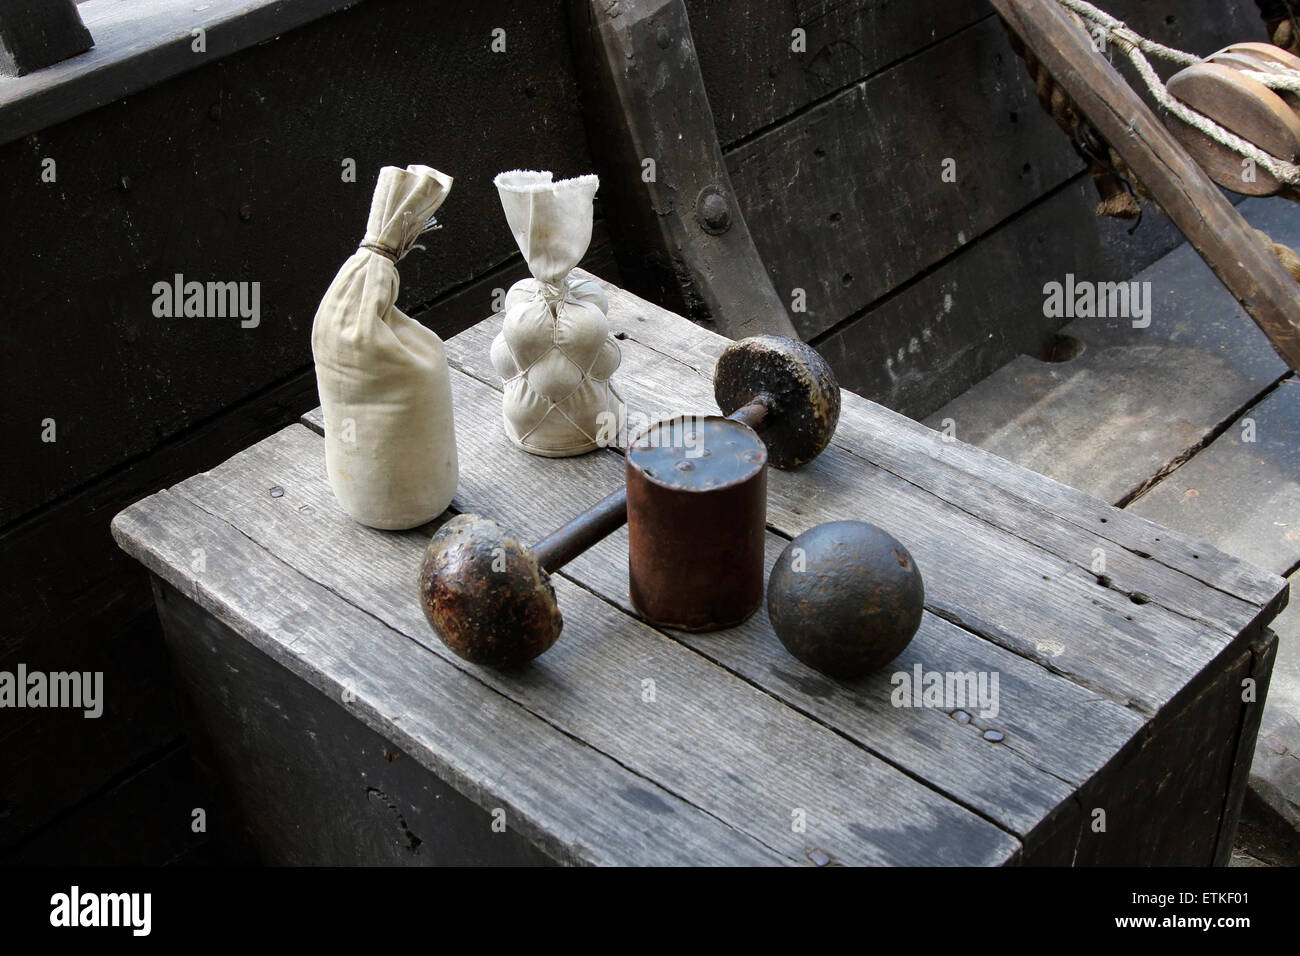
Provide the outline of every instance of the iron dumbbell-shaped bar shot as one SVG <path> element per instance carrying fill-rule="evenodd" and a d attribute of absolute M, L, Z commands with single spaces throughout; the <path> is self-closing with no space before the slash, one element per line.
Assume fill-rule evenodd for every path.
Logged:
<path fill-rule="evenodd" d="M 421 604 L 434 631 L 455 654 L 473 663 L 500 668 L 521 665 L 550 649 L 564 625 L 549 576 L 628 522 L 630 526 L 630 574 L 633 603 L 648 622 L 685 629 L 708 630 L 740 624 L 762 604 L 766 501 L 765 464 L 792 469 L 812 460 L 829 444 L 839 418 L 841 393 L 830 367 L 814 349 L 799 341 L 764 335 L 733 342 L 720 357 L 714 375 L 715 401 L 726 416 L 680 417 L 653 425 L 630 443 L 627 454 L 627 483 L 531 548 L 490 519 L 468 513 L 452 518 L 433 536 L 418 575 Z"/>

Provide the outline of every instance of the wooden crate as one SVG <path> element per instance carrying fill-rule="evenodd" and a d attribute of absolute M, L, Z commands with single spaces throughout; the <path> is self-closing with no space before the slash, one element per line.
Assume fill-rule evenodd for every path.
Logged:
<path fill-rule="evenodd" d="M 660 631 L 633 617 L 627 593 L 625 532 L 609 538 L 555 576 L 566 629 L 555 649 L 518 673 L 486 671 L 452 657 L 424 622 L 413 581 L 430 528 L 394 534 L 360 527 L 342 514 L 325 480 L 319 412 L 205 473 L 130 507 L 113 522 L 116 539 L 158 577 L 158 604 L 198 753 L 217 789 L 211 829 L 241 851 L 271 862 L 503 862 L 739 864 L 1203 864 L 1227 861 L 1276 643 L 1265 626 L 1286 602 L 1285 580 L 848 394 L 835 443 L 804 470 L 769 475 L 769 563 L 790 537 L 820 522 L 854 517 L 880 524 L 908 545 L 925 576 L 928 612 L 914 643 L 886 670 L 851 684 L 827 679 L 786 656 L 763 613 L 733 630 L 699 636 Z M 615 449 L 566 460 L 537 459 L 514 448 L 501 432 L 498 383 L 486 350 L 500 323 L 494 316 L 449 341 L 462 473 L 454 509 L 489 514 L 527 538 L 539 538 L 622 481 L 623 459 Z M 625 354 L 617 382 L 634 416 L 712 409 L 711 369 L 726 340 L 610 285 L 610 320 Z M 891 674 L 923 671 L 998 674 L 997 715 L 969 707 L 894 707 Z"/>

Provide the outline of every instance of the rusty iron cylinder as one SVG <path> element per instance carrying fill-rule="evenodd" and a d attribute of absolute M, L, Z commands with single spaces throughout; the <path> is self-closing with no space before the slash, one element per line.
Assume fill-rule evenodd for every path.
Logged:
<path fill-rule="evenodd" d="M 647 622 L 686 631 L 711 631 L 741 624 L 759 608 L 763 600 L 767 448 L 754 430 L 742 422 L 715 416 L 682 416 L 657 423 L 639 434 L 628 447 L 626 471 L 630 590 L 633 606 Z"/>

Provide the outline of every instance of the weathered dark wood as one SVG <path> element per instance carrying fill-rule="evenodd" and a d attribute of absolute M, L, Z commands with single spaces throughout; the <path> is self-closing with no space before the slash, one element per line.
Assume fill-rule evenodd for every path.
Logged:
<path fill-rule="evenodd" d="M 853 683 L 832 681 L 793 660 L 783 650 L 763 612 L 739 627 L 706 635 L 673 634 L 676 639 L 829 726 L 957 800 L 1023 836 L 1026 862 L 1068 862 L 1078 833 L 1069 786 L 1081 784 L 1142 727 L 1142 717 L 928 613 L 920 632 L 901 659 L 883 672 Z M 500 442 L 494 390 L 467 378 L 453 377 L 454 398 L 467 426 L 458 434 L 465 459 L 456 507 L 492 516 L 525 536 L 579 507 L 592 487 L 607 487 L 622 479 L 622 457 L 612 453 L 557 463 L 522 455 Z M 999 672 L 1005 709 L 991 720 L 976 714 L 965 724 L 938 710 L 903 710 L 890 705 L 891 673 L 910 672 L 918 664 L 927 669 Z M 628 549 L 626 533 L 610 537 L 565 567 L 565 575 L 632 613 L 627 577 Z M 787 540 L 769 534 L 766 549 L 768 571 Z M 525 501 L 498 477 L 506 472 L 531 490 Z M 1003 731 L 1011 746 L 991 746 L 979 736 L 987 730 Z M 1084 723 L 1093 730 L 1087 739 L 1078 739 L 1070 730 Z M 1061 826 L 1070 830 L 1066 856 L 1059 845 Z M 315 413 L 306 419 L 319 427 Z"/>
<path fill-rule="evenodd" d="M 722 144 L 729 149 L 742 139 L 781 122 L 819 100 L 891 64 L 901 61 L 991 13 L 984 0 L 925 0 L 903 4 L 877 0 L 770 0 L 760 6 L 746 0 L 686 0 L 694 42 Z M 804 31 L 802 51 L 795 49 L 795 29 Z"/>
<path fill-rule="evenodd" d="M 0 144 L 9 142 L 164 81 L 173 76 L 270 39 L 356 2 L 356 0 L 211 0 L 199 6 L 190 0 L 84 0 L 75 7 L 93 34 L 95 46 L 82 46 L 88 53 L 18 79 L 0 84 Z M 28 4 L 21 0 L 5 0 L 23 6 L 42 7 L 71 6 L 70 0 L 41 0 Z M 192 30 L 202 27 L 208 32 L 203 53 L 194 51 Z"/>
<path fill-rule="evenodd" d="M 9 264 L 0 298 L 0 353 L 22 356 L 26 373 L 0 382 L 0 440 L 25 462 L 21 476 L 0 480 L 0 524 L 6 523 L 310 363 L 309 330 L 320 296 L 362 235 L 377 170 L 386 163 L 428 162 L 458 177 L 436 233 L 402 263 L 400 307 L 420 306 L 478 279 L 517 254 L 488 171 L 518 167 L 525 140 L 530 163 L 582 173 L 591 168 L 561 0 L 518 7 L 490 3 L 466 11 L 447 0 L 362 3 L 42 132 L 37 145 L 16 141 L 0 148 L 0 164 L 11 170 L 0 190 L 9 219 L 36 223 L 58 242 L 36 242 L 21 229 L 0 237 L 0 256 Z M 261 323 L 245 330 L 237 319 L 155 318 L 153 286 L 180 273 L 193 280 L 261 282 Z M 473 129 L 475 135 L 433 136 L 420 103 L 439 103 L 438 127 Z M 506 53 L 491 52 L 492 29 L 509 28 Z M 41 442 L 42 420 L 55 419 L 58 442 Z M 41 182 L 45 157 L 57 162 L 57 182 Z M 356 160 L 356 182 L 343 181 L 343 160 Z M 345 62 L 350 69 L 319 74 L 320 64 Z M 177 215 L 176 196 L 184 196 L 192 215 Z"/>
<path fill-rule="evenodd" d="M 157 866 L 214 861 L 212 841 L 222 837 L 211 828 L 197 833 L 193 826 L 193 809 L 208 806 L 194 780 L 191 750 L 188 746 L 177 742 L 144 766 L 131 772 L 60 819 L 36 831 L 10 852 L 0 852 L 0 866 Z"/>
<path fill-rule="evenodd" d="M 1085 823 L 1074 861 L 1078 866 L 1155 865 L 1206 866 L 1218 862 L 1225 840 L 1230 851 L 1231 835 L 1226 804 L 1240 802 L 1245 781 L 1236 771 L 1242 751 L 1241 731 L 1246 705 L 1242 700 L 1242 680 L 1254 673 L 1255 656 L 1249 646 L 1241 647 L 1193 682 L 1155 719 L 1139 741 L 1124 750 L 1089 785 L 1081 789 L 1078 797 Z M 1137 812 L 1143 806 L 1159 808 L 1153 815 Z M 1094 830 L 1094 821 L 1105 826 L 1103 830 Z"/>
<path fill-rule="evenodd" d="M 710 320 L 718 331 L 734 338 L 766 332 L 791 335 L 794 329 L 749 234 L 724 163 L 682 0 L 628 0 L 612 5 L 596 0 L 569 0 L 569 17 L 581 75 L 591 151 L 603 178 L 604 200 L 625 276 L 640 290 L 692 317 Z"/>
<path fill-rule="evenodd" d="M 1095 763 L 1087 795 L 1108 791 L 1111 810 L 1123 803 L 1128 820 L 1109 823 L 1109 835 L 1093 833 L 1093 804 L 1070 803 L 1040 817 L 1030 831 L 1018 830 L 1036 811 L 989 782 L 985 772 L 962 763 L 956 741 L 937 748 L 932 758 L 911 714 L 900 726 L 880 727 L 870 692 L 828 681 L 783 657 L 764 618 L 734 631 L 704 639 L 684 635 L 678 638 L 854 738 L 1024 835 L 1026 862 L 1072 862 L 1088 863 L 1135 859 L 1134 838 L 1151 853 L 1146 858 L 1209 864 L 1232 824 L 1225 810 L 1240 801 L 1244 780 L 1240 778 L 1242 702 L 1230 694 L 1233 679 L 1223 678 L 1213 693 L 1196 691 L 1196 670 L 1183 671 L 1192 689 L 1177 689 L 1136 737 L 1137 724 L 1106 730 L 1104 710 L 1070 719 L 1061 737 L 1077 747 L 1080 726 L 1112 744 L 1109 768 Z M 1184 612 L 1204 618 L 1220 596 L 1195 581 L 1198 574 L 1250 594 L 1265 607 L 1261 614 L 1239 613 L 1228 600 L 1224 626 L 1259 635 L 1261 624 L 1286 597 L 1282 581 L 1259 571 L 1245 577 L 1229 573 L 1231 567 L 1248 568 L 1205 545 L 1152 525 L 1136 526 L 1127 515 L 1077 494 L 1044 495 L 1055 483 L 990 458 L 965 445 L 941 443 L 933 433 L 847 394 L 837 445 L 853 433 L 852 447 L 876 459 L 880 454 L 912 482 L 937 493 L 928 522 L 938 524 L 949 547 L 964 547 L 953 519 L 933 515 L 951 502 L 1085 567 L 1098 547 L 1104 550 L 1115 587 L 1141 595 L 1184 593 Z M 609 288 L 613 324 L 624 336 L 621 390 L 633 410 L 671 415 L 662 396 L 677 395 L 683 404 L 706 403 L 712 347 L 707 333 L 682 335 L 657 308 Z M 1048 691 L 1041 710 L 1023 688 L 1014 696 L 1025 708 L 996 722 L 1021 753 L 1068 780 L 1091 772 L 1063 770 L 1072 761 L 1055 754 L 1044 711 L 1064 706 Z M 552 482 L 542 473 L 528 479 L 539 490 L 522 506 L 493 482 L 462 478 L 461 505 L 527 525 L 536 510 L 550 506 Z M 625 544 L 607 544 L 569 566 L 567 573 L 630 608 L 619 569 L 625 560 Z M 480 362 L 495 325 L 489 321 L 453 339 L 448 346 L 453 361 L 492 382 Z M 487 461 L 488 473 L 532 471 L 528 462 L 496 463 L 491 421 L 486 419 L 473 433 L 474 459 Z M 911 649 L 929 666 L 954 654 L 951 644 L 929 645 L 930 617 Z M 827 477 L 791 493 L 789 506 L 804 512 L 829 496 Z M 803 525 L 786 523 L 780 475 L 775 475 L 768 520 L 785 533 Z M 1154 800 L 1168 802 L 1168 829 L 1131 814 Z M 696 373 L 671 385 L 659 366 L 670 353 Z M 1061 624 L 1056 641 L 1035 646 L 1049 667 L 1068 641 L 1070 625 Z M 1174 583 L 1158 561 L 1184 566 L 1192 591 Z M 882 502 L 855 511 L 882 522 L 898 504 Z M 1002 766 L 992 774 L 1015 790 L 1024 768 Z M 966 607 L 945 612 L 990 635 Z M 999 563 L 1030 564 L 1036 559 L 1010 557 L 1009 546 L 998 545 Z M 1118 670 L 1142 669 L 1143 651 L 1115 663 Z M 458 404 L 477 411 L 489 403 L 475 392 Z M 960 468 L 939 466 L 934 457 L 951 449 Z M 600 483 L 600 470 L 587 468 L 577 485 Z M 911 547 L 920 519 L 897 531 Z M 991 668 L 986 649 L 963 658 Z M 1058 516 L 1040 503 L 1055 498 L 1069 517 Z M 1130 536 L 1139 534 L 1151 552 L 1134 553 Z M 1187 737 L 1185 726 L 1201 728 L 1201 738 Z M 864 415 L 874 420 L 869 432 L 861 429 Z M 616 481 L 617 459 L 604 481 Z M 768 542 L 771 560 L 782 543 Z M 910 441 L 915 433 L 930 436 L 924 443 Z M 967 469 L 984 472 L 984 481 L 974 479 Z M 1075 503 L 1093 502 L 1083 515 Z"/>
<path fill-rule="evenodd" d="M 554 578 L 567 630 L 553 650 L 519 675 L 483 671 L 450 657 L 426 627 L 413 596 L 402 597 L 428 531 L 381 535 L 348 521 L 327 489 L 319 435 L 290 428 L 173 491 L 248 549 L 276 555 L 271 577 L 293 569 L 346 608 L 358 608 L 560 728 L 797 861 L 803 851 L 770 816 L 770 803 L 802 805 L 802 779 L 816 779 L 817 849 L 846 862 L 906 856 L 893 797 L 900 784 L 869 785 L 878 824 L 852 824 L 856 800 L 834 795 L 865 771 L 881 782 L 898 770 L 920 788 L 907 798 L 973 809 L 1022 843 L 1006 859 L 1051 863 L 1105 859 L 1123 849 L 1122 841 L 1085 846 L 1091 820 L 1084 797 L 1110 800 L 1160 858 L 1209 861 L 1220 836 L 1237 754 L 1241 707 L 1211 690 L 1231 684 L 1236 672 L 1217 667 L 1250 658 L 1246 645 L 1285 597 L 1285 583 L 1206 549 L 1204 575 L 1230 584 L 1242 597 L 1214 589 L 1183 569 L 1182 537 L 1141 557 L 1082 523 L 1031 499 L 1046 482 L 971 450 L 951 457 L 925 428 L 847 394 L 840 432 L 826 453 L 799 473 L 773 473 L 768 522 L 782 536 L 838 514 L 866 514 L 900 534 L 926 573 L 932 612 L 903 662 L 940 670 L 991 670 L 1007 681 L 1002 713 L 955 720 L 942 710 L 890 707 L 887 674 L 848 684 L 828 681 L 784 656 L 763 615 L 721 635 L 667 637 L 627 618 L 626 539 L 621 533 L 601 542 Z M 497 381 L 486 360 L 495 317 L 448 341 L 453 381 L 464 459 L 455 508 L 483 510 L 526 538 L 540 534 L 617 483 L 623 460 L 613 451 L 554 461 L 527 456 L 500 440 Z M 726 341 L 609 286 L 611 323 L 624 348 L 620 387 L 633 414 L 661 415 L 710 407 L 712 366 Z M 175 519 L 151 520 L 157 496 L 119 517 L 119 537 L 162 573 L 189 582 L 201 604 L 216 583 L 171 566 L 153 542 Z M 574 695 L 573 687 L 628 688 L 635 699 L 640 673 L 653 675 L 661 703 L 691 712 L 695 743 L 661 710 L 618 702 L 618 692 Z M 741 742 L 755 726 L 764 726 L 764 753 L 781 764 L 761 771 L 769 803 L 755 804 L 740 783 L 760 771 Z M 1101 586 L 1081 574 L 1098 542 L 1116 550 L 1111 586 Z M 1165 740 L 1179 726 L 1175 716 L 1201 727 L 1195 760 Z M 1107 508 L 1120 536 L 1145 532 L 1146 524 Z M 281 626 L 286 664 L 310 647 Z M 929 831 L 952 848 L 952 808 Z M 244 576 L 267 574 L 256 551 L 237 565 Z M 1179 809 L 1165 818 L 1147 812 L 1165 792 Z M 254 591 L 284 586 L 278 581 L 241 585 Z M 1109 610 L 1111 593 L 1125 595 L 1124 608 Z M 769 536 L 769 561 L 783 539 Z"/>
<path fill-rule="evenodd" d="M 996 488 L 994 500 L 1007 502 L 998 511 L 999 523 L 1018 534 L 1033 539 L 1039 529 L 1061 527 L 1060 534 L 1081 533 L 1089 550 L 1095 541 L 1116 545 L 1123 560 L 1153 561 L 1255 607 L 1276 611 L 1283 582 L 1274 574 L 1227 555 L 1188 536 L 1121 511 L 1089 495 L 1025 469 L 960 440 L 946 441 L 932 430 L 845 390 L 842 394 L 845 410 L 833 446 L 845 446 L 859 458 L 868 454 L 895 473 L 907 473 L 909 483 L 979 514 Z M 712 401 L 709 376 L 727 340 L 674 323 L 671 312 L 607 286 L 607 291 L 621 307 L 611 310 L 621 328 L 628 366 L 620 385 L 647 415 L 675 414 L 681 409 L 665 404 L 665 395 L 679 396 L 676 401 L 695 412 Z M 492 317 L 447 342 L 449 358 L 478 379 L 495 385 L 498 380 L 485 357 L 498 320 Z M 673 388 L 656 393 L 654 385 L 639 387 L 637 376 L 655 368 L 655 354 L 678 361 L 694 374 L 686 379 L 675 378 Z M 777 482 L 796 481 L 793 472 Z"/>
<path fill-rule="evenodd" d="M 335 503 L 321 468 L 323 444 L 310 430 L 286 429 L 219 468 L 185 482 L 176 489 L 312 578 L 558 727 L 793 860 L 801 860 L 809 842 L 845 862 L 1008 862 L 1019 850 L 1010 836 L 704 659 L 561 576 L 552 578 L 566 621 L 565 634 L 551 651 L 518 674 L 478 669 L 454 657 L 428 627 L 410 582 L 427 542 L 421 533 L 379 536 L 352 523 Z M 947 823 L 924 849 L 907 832 L 938 818 Z M 807 833 L 791 831 L 793 810 L 804 809 L 810 822 Z M 645 678 L 655 680 L 659 705 L 640 701 Z M 755 750 L 749 730 L 763 726 L 764 747 Z M 613 459 L 607 454 L 561 461 L 566 465 Z M 284 496 L 270 497 L 268 481 L 286 489 Z M 875 795 L 868 805 L 856 798 L 865 788 Z M 561 515 L 550 511 L 539 519 L 553 525 Z M 609 693 L 580 693 L 577 688 L 611 688 Z M 310 522 L 311 538 L 303 538 L 304 522 Z"/>
<path fill-rule="evenodd" d="M 203 805 L 211 838 L 225 856 L 273 865 L 500 866 L 543 865 L 555 862 L 516 831 L 493 832 L 491 809 L 475 804 L 395 745 L 353 717 L 343 704 L 297 677 L 286 677 L 284 669 L 170 585 L 158 586 L 158 604 L 177 681 L 186 691 L 186 721 L 196 748 L 195 758 L 212 798 Z M 230 674 L 238 673 L 239 694 L 229 693 Z"/>
<path fill-rule="evenodd" d="M 1282 575 L 1300 564 L 1300 383 L 1289 377 L 1256 405 L 1247 410 L 1214 441 L 1128 507 L 1137 514 L 1206 540 L 1214 540 L 1224 550 Z"/>
<path fill-rule="evenodd" d="M 1254 759 L 1249 768 L 1251 800 L 1258 816 L 1263 816 L 1292 834 L 1291 843 L 1300 845 L 1300 768 L 1297 764 L 1297 756 L 1300 752 L 1300 723 L 1295 715 L 1300 714 L 1300 601 L 1294 601 L 1270 624 L 1278 639 L 1275 660 L 1268 686 L 1269 694 L 1260 723 L 1254 750 Z M 1293 591 L 1300 594 L 1300 570 L 1289 575 Z"/>
<path fill-rule="evenodd" d="M 1159 214 L 1148 215 L 1133 235 L 1127 222 L 1094 216 L 1096 194 L 1086 173 L 982 237 L 963 246 L 931 270 L 867 308 L 865 312 L 811 339 L 831 364 L 844 387 L 910 417 L 922 420 L 1021 355 L 1037 358 L 1047 355 L 1062 319 L 1044 316 L 1042 290 L 1047 282 L 1062 281 L 1067 273 L 1097 279 L 1126 279 L 1185 241 L 1177 229 Z"/>
<path fill-rule="evenodd" d="M 19 76 L 39 70 L 88 50 L 94 44 L 91 35 L 83 23 L 73 0 L 0 0 L 0 74 Z"/>
<path fill-rule="evenodd" d="M 485 686 L 479 676 L 459 669 L 274 557 L 236 529 L 175 492 L 162 492 L 115 518 L 114 533 L 156 575 L 240 634 L 241 639 L 331 700 L 342 703 L 352 716 L 484 808 L 505 810 L 508 831 L 522 835 L 555 860 L 568 863 L 783 862 L 780 855 L 737 833 L 653 782 L 631 772 L 598 751 L 558 731 L 550 722 Z M 195 576 L 190 564 L 196 543 L 214 557 L 208 572 Z M 581 806 L 567 797 L 575 786 L 603 798 Z M 256 733 L 242 722 L 228 731 L 235 737 Z M 238 687 L 238 675 L 227 671 L 231 689 Z"/>
<path fill-rule="evenodd" d="M 803 289 L 806 308 L 790 313 L 801 336 L 808 338 L 846 319 L 980 235 L 1078 171 L 1080 163 L 1020 78 L 1021 64 L 1010 51 L 1001 25 L 991 17 L 858 84 L 726 154 L 740 204 L 778 293 L 787 304 Z M 944 161 L 954 160 L 956 181 L 944 181 Z"/>
<path fill-rule="evenodd" d="M 1116 151 L 1270 339 L 1276 351 L 1294 369 L 1300 369 L 1300 288 L 1268 248 L 1261 243 L 1238 213 L 1110 64 L 1095 53 L 1089 39 L 1052 0 L 991 0 L 996 8 L 1051 72 L 1057 82 Z"/>
<path fill-rule="evenodd" d="M 1242 701 L 1240 727 L 1231 775 L 1231 782 L 1223 809 L 1219 836 L 1214 855 L 1214 865 L 1228 865 L 1234 846 L 1236 830 L 1242 814 L 1244 801 L 1248 790 L 1247 781 L 1250 775 L 1260 739 L 1260 733 L 1279 647 L 1278 636 L 1268 629 L 1250 645 L 1251 660 L 1236 688 L 1239 700 L 1244 696 L 1246 680 L 1253 682 L 1253 700 L 1249 702 Z"/>
<path fill-rule="evenodd" d="M 1026 356 L 1018 357 L 925 420 L 932 427 L 943 428 L 998 455 L 1115 504 L 1121 504 L 1186 460 L 1288 371 L 1267 340 L 1191 247 L 1185 244 L 1133 278 L 1149 309 L 1144 320 L 1127 314 L 1071 320 L 1060 332 L 1083 351 L 1064 362 L 1048 363 Z M 1287 205 L 1252 200 L 1242 204 L 1243 213 L 1254 226 L 1273 232 L 1284 242 L 1300 242 L 1300 226 Z M 1153 519 L 1202 539 L 1222 543 L 1206 526 L 1203 532 L 1154 514 Z M 1079 272 L 1077 281 L 1096 283 L 1105 274 Z M 1279 573 L 1288 568 L 1255 561 Z M 1064 284 L 1064 273 L 1051 280 Z"/>
<path fill-rule="evenodd" d="M 7 849 L 69 807 L 96 792 L 129 767 L 179 740 L 179 729 L 167 687 L 170 680 L 156 616 L 152 611 L 135 616 L 116 629 L 87 621 L 70 634 L 51 633 L 44 642 L 39 633 L 26 635 L 15 651 L 0 658 L 0 670 L 13 673 L 20 662 L 30 671 L 102 673 L 103 714 L 95 719 L 74 708 L 4 709 L 0 728 L 0 756 L 4 771 L 0 776 L 0 848 Z"/>
<path fill-rule="evenodd" d="M 1177 537 L 1146 552 L 1157 560 L 1111 545 L 1100 512 L 1095 532 L 1037 505 L 1005 478 L 986 488 L 958 469 L 932 465 L 945 442 L 924 428 L 910 453 L 898 447 L 913 423 L 846 394 L 846 408 L 834 444 L 804 470 L 771 474 L 768 524 L 791 536 L 819 522 L 864 513 L 905 542 L 923 568 L 929 606 L 1017 652 L 1152 714 L 1229 643 L 1276 611 L 1285 582 L 1259 571 L 1259 604 L 1204 590 L 1195 574 L 1174 571 L 1165 563 L 1185 560 Z M 666 394 L 687 408 L 709 407 L 711 367 L 726 341 L 701 330 L 678 329 L 663 310 L 609 288 L 613 326 L 624 333 L 620 390 L 633 408 L 652 418 L 680 413 L 684 408 L 663 406 Z M 494 319 L 449 342 L 448 355 L 487 382 L 495 379 L 481 370 Z M 1222 562 L 1228 567 L 1248 568 L 1201 546 L 1185 563 Z M 663 380 L 662 361 L 670 354 L 697 372 Z M 1065 641 L 1061 635 L 1086 631 L 1112 635 L 1098 645 Z M 1104 583 L 1091 569 L 1096 547 L 1106 550 L 1108 566 Z M 1042 604 L 1026 605 L 1018 595 L 1034 593 Z M 870 409 L 867 418 L 846 409 Z"/>
<path fill-rule="evenodd" d="M 21 661 L 34 668 L 57 669 L 55 663 L 104 671 L 109 706 L 102 718 L 87 722 L 63 712 L 10 714 L 2 731 L 7 774 L 0 774 L 0 797 L 9 807 L 0 824 L 0 846 L 5 846 L 93 792 L 162 743 L 175 739 L 181 733 L 170 707 L 165 659 L 147 576 L 114 543 L 107 527 L 113 515 L 132 501 L 209 467 L 288 423 L 317 402 L 314 371 L 309 368 L 161 447 L 149 458 L 132 461 L 92 485 L 16 523 L 0 535 L 0 605 L 6 609 L 7 626 L 0 638 L 0 669 Z M 66 758 L 49 766 L 50 753 L 61 753 Z M 39 777 L 40 785 L 27 788 L 18 783 Z"/>

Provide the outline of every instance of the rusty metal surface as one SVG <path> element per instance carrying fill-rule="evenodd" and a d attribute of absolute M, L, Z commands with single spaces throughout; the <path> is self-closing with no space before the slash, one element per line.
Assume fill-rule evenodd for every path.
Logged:
<path fill-rule="evenodd" d="M 493 521 L 470 514 L 453 517 L 431 538 L 419 571 L 420 601 L 426 617 L 438 636 L 454 653 L 473 663 L 494 667 L 510 667 L 526 663 L 552 647 L 564 624 L 552 584 L 533 551 Z"/>
<path fill-rule="evenodd" d="M 563 526 L 550 534 L 536 545 L 533 550 L 540 565 L 547 571 L 556 571 L 610 534 L 622 527 L 627 519 L 626 487 L 621 487 Z"/>
<path fill-rule="evenodd" d="M 744 406 L 759 400 L 769 408 L 761 431 L 772 466 L 784 469 L 797 467 L 815 458 L 831 440 L 839 419 L 841 403 L 839 386 L 829 365 L 815 349 L 799 341 L 774 335 L 761 335 L 740 340 L 728 347 L 718 361 L 714 376 L 715 399 L 723 413 L 729 415 Z"/>
<path fill-rule="evenodd" d="M 627 457 L 630 594 L 635 609 L 651 623 L 691 631 L 708 631 L 734 626 L 749 618 L 762 603 L 766 509 L 766 467 L 768 451 L 755 432 L 743 423 L 714 416 L 681 417 L 653 425 L 631 442 Z"/>
<path fill-rule="evenodd" d="M 815 527 L 794 538 L 779 557 L 769 577 L 767 604 L 769 617 L 783 645 L 800 661 L 830 676 L 842 679 L 857 678 L 889 663 L 906 647 L 920 626 L 924 604 L 924 589 L 920 572 L 906 547 L 882 529 L 861 521 L 833 521 Z"/>

